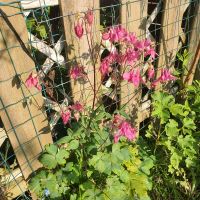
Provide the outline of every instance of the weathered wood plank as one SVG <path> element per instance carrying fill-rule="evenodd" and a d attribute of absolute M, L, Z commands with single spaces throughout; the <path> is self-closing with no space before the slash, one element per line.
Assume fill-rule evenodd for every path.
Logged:
<path fill-rule="evenodd" d="M 161 28 L 159 45 L 159 54 L 158 65 L 158 69 L 164 67 L 174 67 L 174 63 L 178 50 L 180 49 L 179 40 L 180 35 L 183 34 L 181 26 L 183 15 L 185 11 L 189 4 L 189 0 L 165 0 L 164 3 L 162 13 Z M 158 70 L 157 77 L 160 76 L 160 70 Z"/>
<path fill-rule="evenodd" d="M 60 6 L 61 13 L 63 17 L 64 32 L 66 40 L 66 56 L 67 62 L 66 66 L 68 70 L 76 63 L 83 65 L 87 74 L 88 74 L 88 78 L 90 82 L 85 83 L 81 83 L 77 81 L 71 80 L 72 96 L 75 101 L 81 101 L 89 106 L 91 106 L 93 102 L 92 102 L 94 95 L 93 89 L 96 84 L 96 90 L 100 82 L 100 75 L 98 71 L 99 67 L 97 64 L 95 67 L 95 73 L 94 72 L 94 64 L 87 61 L 91 61 L 90 50 L 91 50 L 88 44 L 88 39 L 90 36 L 90 34 L 87 35 L 85 29 L 84 32 L 83 38 L 79 39 L 75 36 L 74 29 L 74 25 L 77 20 L 77 16 L 79 12 L 79 16 L 84 17 L 84 14 L 80 12 L 85 12 L 89 9 L 97 8 L 99 9 L 99 0 L 82 0 L 81 3 L 77 3 L 77 1 L 73 0 L 69 1 L 65 0 L 60 0 L 59 4 Z M 94 43 L 99 41 L 100 36 L 100 32 L 98 31 L 100 23 L 100 15 L 98 10 L 94 10 L 95 17 L 94 24 L 92 30 L 93 35 Z"/>
<path fill-rule="evenodd" d="M 37 158 L 42 150 L 44 145 L 52 142 L 52 139 L 45 113 L 42 113 L 41 108 L 43 104 L 42 95 L 34 88 L 28 90 L 23 83 L 27 79 L 27 74 L 20 75 L 20 80 L 17 75 L 30 70 L 34 68 L 34 64 L 33 62 L 22 49 L 19 42 L 16 37 L 2 17 L 0 17 L 0 57 L 1 61 L 0 74 L 0 88 L 1 104 L 0 114 L 6 131 L 11 144 L 13 148 L 20 167 L 24 177 L 27 179 L 30 174 L 41 166 Z M 1 6 L 1 9 L 9 16 L 13 16 L 8 18 L 12 25 L 20 36 L 24 43 L 28 43 L 28 36 L 25 22 L 22 15 L 13 15 L 21 12 L 17 8 L 6 6 Z M 34 98 L 32 98 L 32 104 L 28 104 L 24 103 L 25 98 L 31 94 L 34 94 Z M 3 0 L 4 3 L 8 3 L 8 0 Z"/>
<path fill-rule="evenodd" d="M 137 1 L 131 2 L 128 0 L 121 0 L 122 5 L 121 8 L 121 22 L 126 29 L 131 32 L 135 32 L 136 34 L 140 39 L 145 38 L 145 31 L 146 27 L 144 26 L 145 27 L 142 26 L 144 21 L 147 17 L 147 7 L 148 1 L 146 0 Z M 141 94 L 141 88 L 134 88 L 133 84 L 123 82 L 121 85 L 121 103 L 122 105 L 127 103 L 128 102 L 127 108 L 128 112 L 132 113 L 133 121 L 135 122 L 135 126 L 139 131 L 139 124 L 138 117 L 137 113 L 140 106 Z"/>
<path fill-rule="evenodd" d="M 0 128 L 0 148 L 1 146 L 7 137 L 5 130 L 2 128 Z"/>
<path fill-rule="evenodd" d="M 199 35 L 200 29 L 200 4 L 198 3 L 197 3 L 194 11 L 193 22 L 191 26 L 189 41 L 189 46 L 188 50 L 189 54 L 191 54 L 190 62 L 189 62 L 187 70 L 189 71 L 187 72 L 185 72 L 186 76 L 184 76 L 184 83 L 187 85 L 191 85 L 194 77 L 195 73 L 200 57 L 200 33 Z M 199 78 L 200 80 L 200 77 Z"/>

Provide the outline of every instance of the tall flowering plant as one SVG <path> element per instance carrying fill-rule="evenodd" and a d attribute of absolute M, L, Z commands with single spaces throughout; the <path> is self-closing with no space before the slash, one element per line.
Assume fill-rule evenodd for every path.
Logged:
<path fill-rule="evenodd" d="M 62 138 L 54 144 L 47 145 L 44 152 L 39 159 L 43 166 L 29 182 L 29 187 L 39 198 L 46 199 L 141 199 L 149 199 L 148 192 L 151 188 L 150 170 L 154 164 L 154 157 L 147 154 L 140 154 L 137 141 L 138 137 L 138 130 L 133 126 L 127 113 L 122 110 L 116 111 L 112 114 L 106 112 L 104 106 L 97 104 L 98 93 L 100 92 L 101 84 L 98 87 L 94 81 L 95 85 L 91 85 L 94 94 L 92 107 L 88 108 L 83 102 L 72 102 L 67 106 L 60 108 L 60 115 L 64 125 L 68 125 L 66 136 Z M 113 48 L 106 57 L 102 59 L 100 66 L 97 70 L 97 58 L 96 60 L 93 51 L 95 45 L 93 39 L 92 27 L 94 22 L 94 16 L 93 11 L 89 9 L 83 18 L 78 18 L 74 23 L 74 32 L 79 42 L 85 34 L 89 34 L 88 41 L 90 48 L 90 56 L 94 71 L 94 78 L 95 80 L 96 71 L 101 74 L 102 80 L 107 76 L 112 76 L 119 85 L 123 81 L 131 83 L 134 89 L 138 87 L 143 83 L 153 88 L 157 85 L 176 79 L 167 68 L 162 68 L 160 77 L 156 78 L 155 74 L 155 70 L 152 64 L 157 55 L 152 43 L 149 39 L 144 39 L 140 40 L 134 33 L 129 32 L 121 26 L 110 27 L 101 34 L 100 47 L 96 54 L 99 58 L 100 49 L 105 47 L 105 43 L 109 42 Z M 70 67 L 70 77 L 80 84 L 90 81 L 87 73 L 81 61 Z M 31 75 L 28 78 L 26 82 L 27 87 L 35 87 L 41 91 L 40 83 L 46 85 L 40 80 L 39 75 Z M 144 57 L 148 64 L 148 68 L 145 72 L 145 67 Z M 119 45 L 121 48 L 114 48 Z"/>

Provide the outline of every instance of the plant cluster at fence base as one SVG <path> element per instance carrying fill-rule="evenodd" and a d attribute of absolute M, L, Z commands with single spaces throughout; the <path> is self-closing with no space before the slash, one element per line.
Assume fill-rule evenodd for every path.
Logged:
<path fill-rule="evenodd" d="M 200 169 L 199 155 L 200 151 L 200 125 L 199 127 L 200 119 L 200 82 L 195 82 L 193 86 L 187 87 L 184 94 L 185 99 L 178 103 L 173 96 L 165 92 L 156 92 L 152 95 L 153 101 L 152 123 L 150 124 L 147 132 L 146 133 L 147 140 L 155 158 L 154 179 L 155 188 L 153 192 L 156 196 L 156 198 L 163 199 L 182 199 L 183 197 L 187 199 L 200 199 L 199 191 L 200 183 L 199 179 Z"/>
<path fill-rule="evenodd" d="M 140 199 L 149 199 L 148 196 L 147 191 L 152 188 L 151 178 L 149 176 L 150 170 L 153 166 L 154 157 L 149 155 L 145 152 L 141 151 L 138 145 L 132 141 L 135 137 L 135 133 L 133 129 L 125 118 L 119 114 L 115 114 L 113 120 L 111 115 L 105 112 L 103 108 L 100 107 L 93 115 L 91 119 L 86 116 L 81 116 L 78 123 L 71 123 L 71 129 L 68 129 L 68 135 L 59 140 L 56 144 L 51 144 L 45 147 L 45 152 L 38 158 L 44 167 L 30 180 L 29 185 L 30 189 L 36 193 L 40 198 L 61 199 L 69 199 L 73 200 L 78 199 L 117 199 L 121 200 L 124 199 L 130 199 L 134 197 Z M 117 139 L 115 143 L 113 143 L 113 135 L 109 132 L 113 131 L 114 136 L 116 133 L 116 127 L 113 127 L 113 124 L 117 126 L 124 126 L 117 131 Z M 106 121 L 110 122 L 110 119 L 112 123 L 105 123 Z"/>
<path fill-rule="evenodd" d="M 90 109 L 80 102 L 71 103 L 60 110 L 60 115 L 65 125 L 69 124 L 66 135 L 54 144 L 47 145 L 39 159 L 43 166 L 30 180 L 29 187 L 40 199 L 67 199 L 74 200 L 78 199 L 87 200 L 100 199 L 125 200 L 134 199 L 147 200 L 151 198 L 156 199 L 180 199 L 180 197 L 195 197 L 199 186 L 198 178 L 195 172 L 199 170 L 199 163 L 198 159 L 199 153 L 199 110 L 200 96 L 198 86 L 193 86 L 188 88 L 183 102 L 177 103 L 175 98 L 166 92 L 157 92 L 152 95 L 153 103 L 152 121 L 145 135 L 139 135 L 137 130 L 132 125 L 128 115 L 123 110 L 115 111 L 112 115 L 106 112 L 104 106 L 100 104 L 101 85 L 96 85 L 96 76 L 99 52 L 94 52 L 96 44 L 93 37 L 92 28 L 94 20 L 93 12 L 89 9 L 83 17 L 79 17 L 74 24 L 74 34 L 79 42 L 87 37 L 90 56 L 90 64 L 92 63 L 94 77 L 93 94 L 93 103 Z M 113 48 L 106 57 L 102 59 L 99 69 L 102 79 L 106 77 L 113 77 L 118 88 L 123 80 L 131 83 L 136 88 L 143 84 L 152 89 L 159 84 L 163 84 L 178 79 L 171 74 L 169 68 L 162 68 L 159 76 L 155 76 L 155 70 L 152 64 L 157 55 L 150 40 L 137 38 L 134 33 L 130 33 L 121 26 L 115 26 L 102 31 L 101 43 L 96 45 L 104 48 L 104 41 L 109 42 Z M 79 57 L 72 65 L 69 74 L 79 84 L 85 84 L 90 79 Z M 31 74 L 26 81 L 27 87 L 35 87 L 41 91 L 40 83 L 46 86 L 40 79 L 39 75 Z M 144 70 L 146 64 L 148 69 Z"/>

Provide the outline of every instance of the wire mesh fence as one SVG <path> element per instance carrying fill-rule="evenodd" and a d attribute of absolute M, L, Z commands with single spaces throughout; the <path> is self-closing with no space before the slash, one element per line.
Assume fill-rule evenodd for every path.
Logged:
<path fill-rule="evenodd" d="M 63 107 L 68 106 L 77 101 L 81 101 L 85 105 L 92 106 L 92 87 L 99 85 L 105 89 L 100 95 L 107 112 L 112 112 L 119 107 L 126 107 L 128 111 L 134 113 L 132 117 L 137 119 L 136 125 L 141 132 L 149 123 L 151 100 L 151 94 L 153 90 L 148 84 L 142 84 L 136 89 L 127 82 L 120 85 L 114 80 L 111 73 L 102 78 L 98 73 L 100 64 L 107 55 L 115 49 L 124 48 L 105 40 L 98 51 L 97 61 L 96 76 L 94 81 L 94 69 L 89 60 L 90 47 L 87 43 L 87 33 L 84 33 L 83 39 L 79 40 L 74 33 L 75 19 L 83 17 L 88 8 L 94 13 L 94 26 L 90 32 L 95 42 L 100 42 L 103 32 L 113 27 L 124 26 L 129 32 L 135 32 L 139 39 L 151 39 L 158 55 L 152 63 L 156 69 L 158 78 L 162 67 L 166 66 L 173 70 L 180 70 L 182 65 L 177 55 L 183 53 L 185 49 L 192 53 L 184 81 L 192 82 L 194 76 L 198 74 L 198 63 L 196 53 L 199 47 L 199 33 L 200 29 L 199 18 L 199 0 L 177 0 L 173 1 L 151 0 L 130 0 L 116 0 L 112 1 L 104 0 L 95 0 L 79 2 L 75 1 L 53 0 L 32 0 L 11 1 L 3 0 L 0 4 L 0 57 L 1 61 L 0 72 L 0 114 L 1 120 L 0 127 L 0 199 L 32 199 L 31 195 L 27 188 L 27 181 L 32 173 L 42 166 L 37 159 L 46 144 L 55 142 L 65 135 L 67 127 L 62 123 L 61 112 Z M 81 80 L 85 83 L 79 84 L 70 77 L 70 67 L 80 62 L 85 68 L 89 81 Z M 41 85 L 41 90 L 27 88 L 25 83 L 27 78 L 33 72 L 39 74 Z M 179 89 L 175 82 L 171 82 L 168 86 L 168 90 L 172 93 L 176 93 Z M 151 64 L 148 60 L 141 60 L 144 75 Z M 155 90 L 160 90 L 158 85 Z"/>

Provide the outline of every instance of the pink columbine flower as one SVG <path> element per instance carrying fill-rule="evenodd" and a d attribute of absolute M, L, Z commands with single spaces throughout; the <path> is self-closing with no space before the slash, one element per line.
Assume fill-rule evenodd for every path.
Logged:
<path fill-rule="evenodd" d="M 110 63 L 108 59 L 104 59 L 101 63 L 100 65 L 100 69 L 99 69 L 101 74 L 104 76 L 107 74 L 109 74 L 110 70 L 109 71 L 110 65 Z"/>
<path fill-rule="evenodd" d="M 77 65 L 77 66 L 72 67 L 71 71 L 70 72 L 71 77 L 76 80 L 79 78 L 84 76 L 84 67 L 82 66 Z"/>
<path fill-rule="evenodd" d="M 124 121 L 119 125 L 119 129 L 117 133 L 117 134 L 114 135 L 114 142 L 116 143 L 118 142 L 120 137 L 123 136 L 125 137 L 130 141 L 134 140 L 136 137 L 136 129 L 131 126 L 130 123 L 126 122 L 128 121 Z"/>
<path fill-rule="evenodd" d="M 153 65 L 150 65 L 147 72 L 148 78 L 149 80 L 153 79 L 155 75 L 155 71 Z"/>
<path fill-rule="evenodd" d="M 80 21 L 80 18 L 75 25 L 74 28 L 76 36 L 80 39 L 83 35 L 84 31 L 83 27 L 83 23 L 84 22 Z"/>
<path fill-rule="evenodd" d="M 26 86 L 29 88 L 33 86 L 34 87 L 36 87 L 40 92 L 42 88 L 41 85 L 39 83 L 38 79 L 38 75 L 36 74 L 31 73 L 25 82 Z"/>
<path fill-rule="evenodd" d="M 127 35 L 127 31 L 119 25 L 120 26 L 117 26 L 113 28 L 110 29 L 110 35 L 109 40 L 112 42 L 118 42 L 124 40 L 125 36 Z"/>
<path fill-rule="evenodd" d="M 149 39 L 145 39 L 140 41 L 139 39 L 136 43 L 135 41 L 135 48 L 139 49 L 140 51 L 149 50 L 150 49 L 151 41 Z"/>
<path fill-rule="evenodd" d="M 80 112 L 83 111 L 83 105 L 77 101 L 76 101 L 74 105 L 71 106 L 71 108 L 72 110 Z"/>
<path fill-rule="evenodd" d="M 136 70 L 132 70 L 129 72 L 127 72 L 123 74 L 123 79 L 129 81 L 127 82 L 133 83 L 135 87 L 138 87 L 140 83 L 141 79 L 140 71 L 138 67 Z"/>
<path fill-rule="evenodd" d="M 62 112 L 61 115 L 64 125 L 66 125 L 68 122 L 71 116 L 71 112 L 68 110 L 69 111 Z"/>
<path fill-rule="evenodd" d="M 105 75 L 110 73 L 112 69 L 111 68 L 110 66 L 115 62 L 117 62 L 118 58 L 118 56 L 117 52 L 111 52 L 108 56 L 103 59 L 100 66 L 100 71 L 103 76 L 105 76 Z"/>
<path fill-rule="evenodd" d="M 94 19 L 94 15 L 92 10 L 88 9 L 87 13 L 85 14 L 85 18 L 89 25 L 92 25 Z"/>
<path fill-rule="evenodd" d="M 102 39 L 104 40 L 108 40 L 109 38 L 110 42 L 117 42 L 125 40 L 125 38 L 126 38 L 128 34 L 126 30 L 119 25 L 119 26 L 114 27 L 110 28 L 111 29 L 107 32 L 104 32 L 102 35 Z"/>
<path fill-rule="evenodd" d="M 132 64 L 138 60 L 140 56 L 140 55 L 139 51 L 136 50 L 132 48 L 128 48 L 125 53 L 124 56 L 125 61 L 129 64 L 131 65 Z"/>
<path fill-rule="evenodd" d="M 162 83 L 173 80 L 176 80 L 177 78 L 175 76 L 171 75 L 170 71 L 168 70 L 170 69 L 161 69 L 161 75 L 158 79 L 153 81 L 151 85 L 152 89 L 153 88 L 157 86 L 159 82 Z"/>
<path fill-rule="evenodd" d="M 108 40 L 110 36 L 109 32 L 106 32 L 102 33 L 102 40 Z"/>
<path fill-rule="evenodd" d="M 177 78 L 175 76 L 171 75 L 170 71 L 168 70 L 170 69 L 161 69 L 161 74 L 160 79 L 159 77 L 160 82 L 164 82 L 172 80 L 175 80 Z"/>
<path fill-rule="evenodd" d="M 132 44 L 133 45 L 135 45 L 137 41 L 137 38 L 135 33 L 131 33 L 127 34 L 127 36 L 125 37 L 125 41 Z"/>
<path fill-rule="evenodd" d="M 149 56 L 154 60 L 156 56 L 157 55 L 158 55 L 153 48 L 148 49 L 145 53 L 145 56 L 151 55 Z"/>

